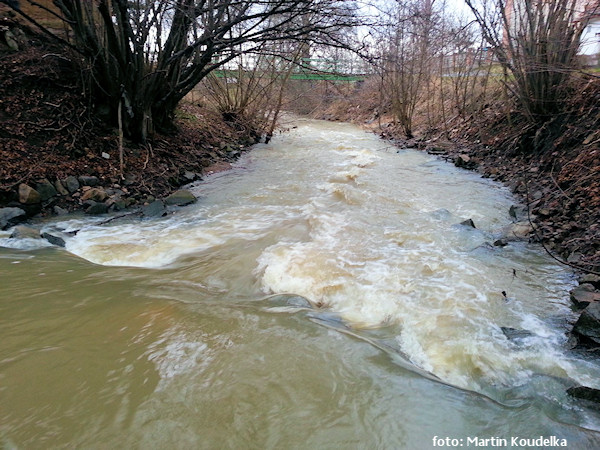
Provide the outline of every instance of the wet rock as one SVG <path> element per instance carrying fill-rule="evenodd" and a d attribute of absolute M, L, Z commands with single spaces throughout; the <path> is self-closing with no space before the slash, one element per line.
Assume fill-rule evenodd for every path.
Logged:
<path fill-rule="evenodd" d="M 527 218 L 528 216 L 527 208 L 523 206 L 517 205 L 512 205 L 509 209 L 509 215 L 515 219 L 517 221 L 522 221 L 522 220 Z"/>
<path fill-rule="evenodd" d="M 467 169 L 471 169 L 476 168 L 477 164 L 476 162 L 472 160 L 472 158 L 465 154 L 460 154 L 455 158 L 454 163 L 456 167 Z"/>
<path fill-rule="evenodd" d="M 42 199 L 40 194 L 36 190 L 29 186 L 23 183 L 21 183 L 18 188 L 19 202 L 26 205 L 30 204 L 34 204 L 41 203 Z"/>
<path fill-rule="evenodd" d="M 12 231 L 10 238 L 19 239 L 29 238 L 30 239 L 41 239 L 40 230 L 35 228 L 30 227 L 21 225 L 17 225 Z"/>
<path fill-rule="evenodd" d="M 588 307 L 584 309 L 581 315 L 575 324 L 572 332 L 577 336 L 586 338 L 600 345 L 600 303 L 590 303 Z"/>
<path fill-rule="evenodd" d="M 58 194 L 65 196 L 69 194 L 69 192 L 68 191 L 60 180 L 56 180 L 54 184 L 54 186 Z"/>
<path fill-rule="evenodd" d="M 98 185 L 99 181 L 97 177 L 95 176 L 81 176 L 77 178 L 79 182 L 82 186 L 88 186 L 93 187 Z"/>
<path fill-rule="evenodd" d="M 460 223 L 460 225 L 468 226 L 469 227 L 476 228 L 476 227 L 472 219 L 468 219 Z"/>
<path fill-rule="evenodd" d="M 69 176 L 63 181 L 65 186 L 69 193 L 73 194 L 75 192 L 80 188 L 80 186 L 79 182 L 76 177 L 72 176 Z"/>
<path fill-rule="evenodd" d="M 26 218 L 26 213 L 23 209 L 14 207 L 8 207 L 4 208 L 0 208 L 0 229 L 4 230 L 12 226 L 24 221 Z"/>
<path fill-rule="evenodd" d="M 170 195 L 165 199 L 165 203 L 168 205 L 184 206 L 193 203 L 197 201 L 196 197 L 188 190 L 178 190 Z"/>
<path fill-rule="evenodd" d="M 592 388 L 585 386 L 578 386 L 567 389 L 567 394 L 573 397 L 597 404 L 596 407 L 600 407 L 600 390 Z"/>
<path fill-rule="evenodd" d="M 501 327 L 501 330 L 508 340 L 512 341 L 514 340 L 523 339 L 528 337 L 533 336 L 533 333 L 527 330 L 522 330 L 509 327 Z"/>
<path fill-rule="evenodd" d="M 570 298 L 573 304 L 579 308 L 583 308 L 587 307 L 591 303 L 596 302 L 600 302 L 600 292 L 596 291 L 594 286 L 588 283 L 584 283 L 574 288 L 570 293 Z"/>
<path fill-rule="evenodd" d="M 104 203 L 90 202 L 90 206 L 85 210 L 85 214 L 92 215 L 97 215 L 106 214 L 108 211 L 108 206 Z"/>
<path fill-rule="evenodd" d="M 506 240 L 502 239 L 497 239 L 499 240 L 494 241 L 493 245 L 497 247 L 503 247 L 508 245 L 508 243 Z"/>
<path fill-rule="evenodd" d="M 101 188 L 91 188 L 84 193 L 81 198 L 82 201 L 92 200 L 96 202 L 102 202 L 108 198 L 108 194 Z"/>
<path fill-rule="evenodd" d="M 39 181 L 36 185 L 35 189 L 40 195 L 41 201 L 45 201 L 57 195 L 58 193 L 53 184 L 46 179 L 44 179 Z"/>
<path fill-rule="evenodd" d="M 66 243 L 65 239 L 62 233 L 55 232 L 49 233 L 51 232 L 44 232 L 41 236 L 53 245 L 61 247 L 65 247 Z"/>
<path fill-rule="evenodd" d="M 166 213 L 165 204 L 160 200 L 156 200 L 149 204 L 145 205 L 142 209 L 142 215 L 145 217 L 163 217 Z"/>

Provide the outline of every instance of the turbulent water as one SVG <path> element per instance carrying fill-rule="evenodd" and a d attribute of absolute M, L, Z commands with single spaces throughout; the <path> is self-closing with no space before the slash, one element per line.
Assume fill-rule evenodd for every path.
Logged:
<path fill-rule="evenodd" d="M 491 439 L 510 448 L 511 438 L 564 438 L 571 448 L 599 448 L 600 415 L 564 394 L 568 387 L 580 384 L 600 388 L 600 366 L 567 352 L 568 296 L 573 277 L 535 247 L 519 241 L 502 248 L 489 245 L 511 224 L 508 209 L 514 201 L 507 189 L 420 152 L 396 149 L 350 125 L 297 120 L 297 127 L 248 153 L 233 170 L 216 175 L 192 187 L 200 201 L 165 218 L 146 220 L 131 217 L 99 225 L 100 219 L 81 218 L 43 224 L 46 229 L 79 230 L 62 249 L 0 235 L 0 255 L 0 444 L 12 448 L 431 448 L 438 438 L 455 438 L 465 446 L 475 446 L 474 439 Z M 478 229 L 459 224 L 471 217 Z M 502 327 L 520 330 L 507 337 Z"/>

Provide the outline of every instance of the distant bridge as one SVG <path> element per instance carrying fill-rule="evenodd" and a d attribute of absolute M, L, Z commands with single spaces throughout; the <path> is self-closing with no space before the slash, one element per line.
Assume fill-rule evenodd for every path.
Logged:
<path fill-rule="evenodd" d="M 325 59 L 312 59 L 304 58 L 302 64 L 295 68 L 290 75 L 289 78 L 293 80 L 322 80 L 344 82 L 358 82 L 363 81 L 370 75 L 364 66 L 358 67 L 354 62 L 340 61 Z M 235 69 L 222 69 L 211 72 L 218 78 L 236 79 L 239 75 L 239 70 Z M 275 76 L 283 75 L 285 71 L 274 72 Z M 363 70 L 356 70 L 357 68 Z"/>

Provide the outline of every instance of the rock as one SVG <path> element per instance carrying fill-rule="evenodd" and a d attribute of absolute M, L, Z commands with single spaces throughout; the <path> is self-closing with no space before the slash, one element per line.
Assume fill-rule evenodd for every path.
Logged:
<path fill-rule="evenodd" d="M 165 203 L 168 205 L 184 206 L 193 203 L 197 201 L 196 197 L 188 190 L 178 190 L 170 195 L 165 199 Z"/>
<path fill-rule="evenodd" d="M 102 202 L 108 198 L 108 194 L 101 188 L 91 188 L 84 193 L 81 198 L 82 201 L 91 200 L 95 201 L 96 202 Z"/>
<path fill-rule="evenodd" d="M 163 217 L 166 213 L 165 204 L 160 200 L 156 200 L 151 203 L 147 205 L 142 208 L 142 215 L 145 217 Z"/>
<path fill-rule="evenodd" d="M 58 216 L 66 215 L 70 212 L 69 211 L 59 206 L 54 206 L 53 211 L 54 209 L 55 214 L 60 215 Z"/>
<path fill-rule="evenodd" d="M 529 237 L 529 235 L 533 232 L 533 228 L 529 222 L 517 222 L 512 225 L 509 229 L 507 233 L 507 238 L 525 239 Z"/>
<path fill-rule="evenodd" d="M 460 223 L 460 225 L 468 226 L 469 227 L 476 228 L 476 227 L 472 219 L 468 219 Z"/>
<path fill-rule="evenodd" d="M 501 327 L 501 330 L 508 340 L 512 340 L 521 339 L 528 337 L 533 336 L 533 333 L 527 330 L 521 330 L 509 327 Z"/>
<path fill-rule="evenodd" d="M 106 204 L 93 202 L 90 206 L 86 209 L 85 214 L 91 215 L 95 215 L 106 214 L 108 211 L 108 207 Z"/>
<path fill-rule="evenodd" d="M 61 247 L 65 247 L 66 243 L 65 239 L 61 236 L 63 234 L 61 233 L 55 232 L 51 233 L 45 232 L 40 235 L 49 242 L 54 245 Z"/>
<path fill-rule="evenodd" d="M 20 225 L 13 228 L 10 238 L 21 239 L 25 238 L 34 239 L 41 239 L 40 230 L 26 226 Z"/>
<path fill-rule="evenodd" d="M 76 177 L 72 176 L 68 176 L 64 181 L 64 184 L 69 193 L 73 193 L 77 191 L 80 187 L 80 186 L 79 182 Z"/>
<path fill-rule="evenodd" d="M 19 46 L 17 40 L 15 36 L 11 30 L 6 30 L 4 33 L 5 42 L 10 49 L 14 51 L 19 51 Z"/>
<path fill-rule="evenodd" d="M 21 183 L 18 188 L 19 202 L 23 204 L 34 204 L 41 203 L 42 199 L 40 194 L 36 190 L 29 186 L 23 183 Z"/>
<path fill-rule="evenodd" d="M 8 207 L 4 208 L 0 208 L 0 229 L 4 230 L 12 226 L 24 221 L 26 218 L 26 213 L 23 209 L 14 207 Z"/>
<path fill-rule="evenodd" d="M 58 193 L 53 184 L 48 181 L 47 179 L 43 179 L 38 182 L 35 189 L 40 195 L 43 202 L 57 195 Z"/>
<path fill-rule="evenodd" d="M 97 186 L 99 182 L 98 178 L 94 176 L 80 176 L 78 179 L 79 183 L 83 186 L 89 186 L 94 187 L 92 186 Z"/>
<path fill-rule="evenodd" d="M 497 239 L 499 240 L 494 241 L 493 245 L 499 247 L 503 247 L 507 245 L 508 245 L 507 241 L 506 241 L 502 239 Z"/>
<path fill-rule="evenodd" d="M 472 158 L 465 154 L 460 154 L 455 158 L 454 162 L 455 166 L 460 168 L 471 169 L 476 168 L 477 164 Z"/>
<path fill-rule="evenodd" d="M 65 196 L 69 194 L 69 192 L 68 191 L 60 180 L 56 180 L 54 184 L 54 186 L 58 194 Z"/>
<path fill-rule="evenodd" d="M 573 397 L 595 403 L 600 403 L 600 390 L 592 388 L 585 386 L 578 386 L 567 389 L 567 394 Z"/>
<path fill-rule="evenodd" d="M 509 215 L 515 219 L 515 220 L 520 221 L 523 219 L 527 218 L 527 208 L 523 206 L 513 205 L 509 208 Z"/>
<path fill-rule="evenodd" d="M 573 289 L 570 293 L 570 298 L 574 305 L 579 308 L 583 308 L 587 307 L 591 303 L 596 302 L 600 302 L 600 292 L 596 291 L 593 285 L 585 283 L 580 285 Z"/>
<path fill-rule="evenodd" d="M 597 288 L 600 288 L 600 277 L 599 275 L 591 274 L 585 274 L 581 279 L 581 283 L 589 283 L 593 285 Z"/>
<path fill-rule="evenodd" d="M 200 178 L 198 174 L 194 172 L 189 171 L 185 171 L 183 175 L 184 178 L 189 182 L 195 181 L 196 180 Z"/>
<path fill-rule="evenodd" d="M 575 324 L 573 330 L 574 334 L 587 338 L 596 343 L 600 343 L 600 303 L 594 302 L 596 303 L 590 303 L 588 307 L 584 309 L 581 315 Z"/>

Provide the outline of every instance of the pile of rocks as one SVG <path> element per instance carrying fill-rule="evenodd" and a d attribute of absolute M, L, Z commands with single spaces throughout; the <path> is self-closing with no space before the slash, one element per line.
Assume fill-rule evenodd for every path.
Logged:
<path fill-rule="evenodd" d="M 142 214 L 146 216 L 161 216 L 166 214 L 166 207 L 170 205 L 181 206 L 195 202 L 196 198 L 190 191 L 180 190 L 173 193 L 163 200 L 157 199 L 150 195 L 140 195 L 127 189 L 128 180 L 124 180 L 123 185 L 114 182 L 108 186 L 102 186 L 97 176 L 69 176 L 64 179 L 52 182 L 47 179 L 40 180 L 35 183 L 27 184 L 21 183 L 15 191 L 13 200 L 8 202 L 5 207 L 0 208 L 0 229 L 7 229 L 36 215 L 41 212 L 58 215 L 63 215 L 73 211 L 82 211 L 90 215 L 98 215 L 121 211 L 134 205 L 142 205 Z"/>

